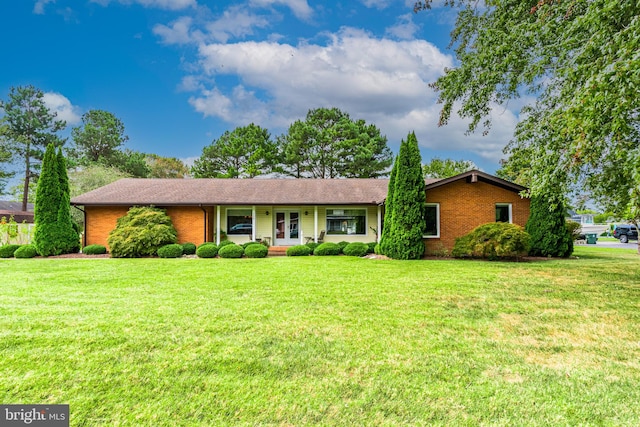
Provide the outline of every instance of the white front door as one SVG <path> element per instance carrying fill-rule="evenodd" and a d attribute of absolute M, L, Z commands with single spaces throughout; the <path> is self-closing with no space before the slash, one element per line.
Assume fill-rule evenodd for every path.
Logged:
<path fill-rule="evenodd" d="M 299 231 L 299 211 L 275 211 L 275 234 L 274 246 L 288 246 L 300 244 Z"/>

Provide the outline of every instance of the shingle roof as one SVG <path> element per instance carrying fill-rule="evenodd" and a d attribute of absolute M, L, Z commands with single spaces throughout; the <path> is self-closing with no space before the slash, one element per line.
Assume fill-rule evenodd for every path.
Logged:
<path fill-rule="evenodd" d="M 151 204 L 159 206 L 174 205 L 304 205 L 379 204 L 383 203 L 387 193 L 388 179 L 144 179 L 126 178 L 73 198 L 70 202 L 75 205 L 147 205 Z"/>

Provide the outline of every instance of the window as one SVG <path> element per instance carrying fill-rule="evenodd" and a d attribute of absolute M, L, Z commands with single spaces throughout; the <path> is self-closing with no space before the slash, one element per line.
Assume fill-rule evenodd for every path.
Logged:
<path fill-rule="evenodd" d="M 227 235 L 252 235 L 252 209 L 227 209 Z"/>
<path fill-rule="evenodd" d="M 363 235 L 366 234 L 366 209 L 327 209 L 327 216 L 326 233 L 330 235 L 349 234 Z"/>
<path fill-rule="evenodd" d="M 440 237 L 440 229 L 439 225 L 440 221 L 439 214 L 439 204 L 427 204 L 425 214 L 425 223 L 426 221 L 424 237 L 431 237 L 436 238 Z"/>
<path fill-rule="evenodd" d="M 496 204 L 496 222 L 500 222 L 511 223 L 512 221 L 512 204 Z"/>

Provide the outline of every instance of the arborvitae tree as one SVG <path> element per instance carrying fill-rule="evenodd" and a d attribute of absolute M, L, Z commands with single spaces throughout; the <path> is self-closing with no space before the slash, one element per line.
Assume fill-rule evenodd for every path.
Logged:
<path fill-rule="evenodd" d="M 70 211 L 70 185 L 66 166 L 66 162 L 61 149 L 59 147 L 56 159 L 57 163 L 59 183 L 60 199 L 58 210 L 58 216 L 57 223 L 60 235 L 60 244 L 64 253 L 74 253 L 78 252 L 80 248 L 79 235 L 73 222 Z"/>
<path fill-rule="evenodd" d="M 388 244 L 384 245 L 387 250 L 382 253 L 394 259 L 420 259 L 424 254 L 425 248 L 423 240 L 425 221 L 424 215 L 425 209 L 425 185 L 422 173 L 422 161 L 415 132 L 408 135 L 407 141 L 402 141 L 398 157 L 396 159 L 396 175 L 394 180 L 393 199 L 392 203 L 391 224 L 385 224 L 391 227 Z"/>
<path fill-rule="evenodd" d="M 571 255 L 573 251 L 573 237 L 566 224 L 566 212 L 563 202 L 554 202 L 550 197 L 535 196 L 531 198 L 530 211 L 530 216 L 525 228 L 526 232 L 531 236 L 529 255 L 536 256 L 567 257 Z"/>
<path fill-rule="evenodd" d="M 380 240 L 379 249 L 380 253 L 385 254 L 387 253 L 391 240 L 391 229 L 393 210 L 394 189 L 398 162 L 396 157 L 396 161 L 394 161 L 390 176 L 388 187 L 387 196 L 385 202 L 385 210 L 383 223 L 383 227 Z"/>
<path fill-rule="evenodd" d="M 60 193 L 60 187 L 59 170 L 57 164 L 57 158 L 53 144 L 49 144 L 43 158 L 42 167 L 36 194 L 36 201 L 34 211 L 35 224 L 34 239 L 34 244 L 39 254 L 43 256 L 57 255 L 63 252 L 58 238 L 58 229 L 57 222 L 61 196 Z"/>

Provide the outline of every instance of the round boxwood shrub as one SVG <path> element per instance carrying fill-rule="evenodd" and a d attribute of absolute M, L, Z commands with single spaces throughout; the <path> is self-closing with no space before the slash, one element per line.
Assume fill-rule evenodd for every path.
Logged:
<path fill-rule="evenodd" d="M 452 252 L 452 256 L 458 258 L 482 258 L 492 260 L 504 258 L 518 258 L 527 254 L 529 247 L 529 236 L 522 227 L 513 224 L 497 222 L 499 223 L 490 223 L 479 226 L 470 233 L 457 239 Z"/>
<path fill-rule="evenodd" d="M 37 250 L 35 246 L 36 245 L 29 244 L 27 245 L 23 245 L 18 248 L 14 253 L 15 258 L 32 258 L 36 256 L 37 254 Z"/>
<path fill-rule="evenodd" d="M 250 245 L 259 244 L 261 244 L 261 242 L 254 241 L 250 241 L 242 244 L 241 246 L 245 249 Z"/>
<path fill-rule="evenodd" d="M 312 252 L 321 244 L 314 242 L 305 243 L 307 244 L 305 245 L 310 249 L 310 253 L 314 253 Z"/>
<path fill-rule="evenodd" d="M 365 256 L 368 252 L 369 248 L 368 244 L 359 242 L 352 242 L 347 245 L 342 251 L 345 255 L 352 256 L 361 257 Z"/>
<path fill-rule="evenodd" d="M 342 242 L 338 242 L 337 244 L 340 248 L 341 253 L 343 253 L 344 248 L 348 245 L 349 245 L 349 242 L 345 241 L 340 241 Z"/>
<path fill-rule="evenodd" d="M 249 258 L 265 258 L 268 253 L 268 248 L 260 243 L 255 242 L 252 244 L 250 244 L 245 247 L 244 252 L 245 256 Z"/>
<path fill-rule="evenodd" d="M 233 244 L 228 244 L 220 247 L 218 251 L 218 255 L 222 258 L 241 258 L 244 252 L 244 248 L 242 246 L 232 243 Z"/>
<path fill-rule="evenodd" d="M 218 247 L 219 249 L 227 245 L 236 244 L 233 241 L 229 240 L 223 240 L 219 243 Z"/>
<path fill-rule="evenodd" d="M 368 253 L 373 253 L 375 252 L 375 248 L 377 244 L 377 242 L 371 242 L 367 244 L 368 246 Z"/>
<path fill-rule="evenodd" d="M 338 244 L 330 242 L 325 242 L 316 247 L 313 254 L 317 256 L 322 256 L 339 255 L 341 252 L 340 246 Z"/>
<path fill-rule="evenodd" d="M 208 242 L 199 246 L 196 251 L 196 255 L 200 258 L 213 258 L 217 256 L 218 252 L 218 246 L 214 243 Z"/>
<path fill-rule="evenodd" d="M 305 245 L 298 245 L 289 247 L 286 251 L 286 255 L 289 256 L 308 256 L 312 253 L 312 249 L 309 247 L 309 243 Z M 315 242 L 314 245 L 316 245 Z"/>
<path fill-rule="evenodd" d="M 22 245 L 13 244 L 10 244 L 6 245 L 0 246 L 0 258 L 9 258 L 13 257 L 15 252 Z"/>
<path fill-rule="evenodd" d="M 116 228 L 109 234 L 108 243 L 112 257 L 117 258 L 127 257 L 131 258 L 156 255 L 158 249 L 164 245 L 177 243 L 177 233 L 172 224 L 171 218 L 167 215 L 165 210 L 152 207 L 131 207 L 126 215 L 117 220 Z"/>
<path fill-rule="evenodd" d="M 107 251 L 105 246 L 96 244 L 92 245 L 89 245 L 84 247 L 82 251 L 84 254 L 91 255 L 97 255 L 106 254 Z"/>
<path fill-rule="evenodd" d="M 183 249 L 182 245 L 178 244 L 168 244 L 158 249 L 157 254 L 160 258 L 176 258 L 181 257 L 183 253 Z"/>
<path fill-rule="evenodd" d="M 184 256 L 185 255 L 192 255 L 196 253 L 196 250 L 197 248 L 195 244 L 190 242 L 188 242 L 183 244 L 182 243 L 182 248 Z"/>

